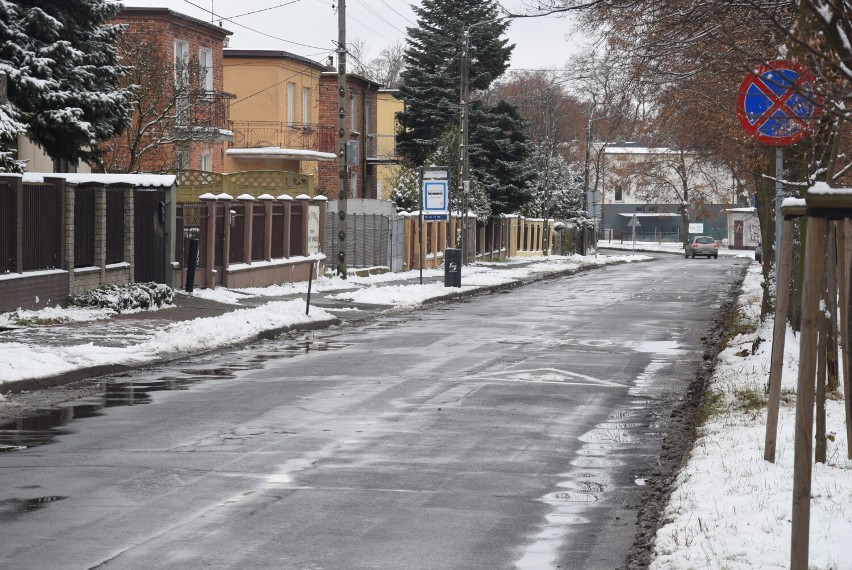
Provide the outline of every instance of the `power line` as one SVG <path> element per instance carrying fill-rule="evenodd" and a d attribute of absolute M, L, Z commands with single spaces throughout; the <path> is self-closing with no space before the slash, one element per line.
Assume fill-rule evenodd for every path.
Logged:
<path fill-rule="evenodd" d="M 231 21 L 236 18 L 259 13 L 275 9 L 302 1 L 300 0 L 290 0 L 292 1 L 282 4 L 266 8 L 232 16 L 229 17 L 228 20 Z"/>
<path fill-rule="evenodd" d="M 385 0 L 380 0 L 381 3 L 401 17 L 408 22 L 413 26 L 416 26 L 417 24 L 398 11 L 390 4 Z"/>
<path fill-rule="evenodd" d="M 234 25 L 266 37 L 291 44 L 312 49 L 323 50 L 327 48 L 297 42 L 271 35 L 241 24 L 219 14 L 214 13 L 200 6 L 189 0 L 184 0 L 185 2 L 198 9 L 203 11 L 210 12 L 212 16 L 224 21 L 227 21 Z"/>
<path fill-rule="evenodd" d="M 362 0 L 357 0 L 359 4 L 360 4 L 365 8 L 372 14 L 391 27 L 401 33 L 405 34 L 406 32 L 398 27 L 388 20 L 373 8 L 371 7 Z"/>

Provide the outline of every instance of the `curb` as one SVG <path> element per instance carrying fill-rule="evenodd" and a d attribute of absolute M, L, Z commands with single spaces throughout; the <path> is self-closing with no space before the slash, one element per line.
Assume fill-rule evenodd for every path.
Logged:
<path fill-rule="evenodd" d="M 162 365 L 180 361 L 190 357 L 196 357 L 224 349 L 231 349 L 248 345 L 261 340 L 271 340 L 283 334 L 327 329 L 342 323 L 340 319 L 334 318 L 263 330 L 242 341 L 227 344 L 211 349 L 187 353 L 137 364 L 105 364 L 71 370 L 53 375 L 34 378 L 0 382 L 0 394 L 13 394 L 61 386 L 84 380 Z M 431 298 L 417 305 L 402 307 L 391 307 L 370 318 L 352 323 L 359 325 L 385 314 L 409 312 L 424 309 L 435 305 L 478 296 L 512 290 L 518 287 L 539 282 L 548 279 L 574 275 L 583 272 L 627 263 L 627 261 L 616 261 L 606 265 L 582 267 L 538 274 L 527 279 L 496 285 L 482 287 L 465 291 L 458 291 Z M 652 260 L 639 260 L 632 263 L 648 262 Z"/>

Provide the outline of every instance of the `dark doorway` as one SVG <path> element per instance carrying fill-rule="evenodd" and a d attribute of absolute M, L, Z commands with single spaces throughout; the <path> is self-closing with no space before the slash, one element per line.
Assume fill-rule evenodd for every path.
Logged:
<path fill-rule="evenodd" d="M 135 220 L 135 260 L 134 281 L 139 282 L 147 282 L 166 283 L 166 265 L 167 261 L 165 231 L 165 190 L 155 189 L 142 189 L 138 188 L 134 190 Z"/>

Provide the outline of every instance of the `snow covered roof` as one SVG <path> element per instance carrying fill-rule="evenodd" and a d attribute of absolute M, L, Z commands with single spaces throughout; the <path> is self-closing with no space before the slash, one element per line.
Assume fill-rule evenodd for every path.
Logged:
<path fill-rule="evenodd" d="M 737 208 L 730 208 L 725 210 L 725 211 L 737 213 L 753 213 L 757 210 L 753 207 L 741 207 Z"/>
<path fill-rule="evenodd" d="M 604 149 L 604 154 L 673 154 L 677 152 L 669 148 L 661 147 L 644 147 L 622 146 L 609 146 Z"/>
<path fill-rule="evenodd" d="M 640 213 L 620 213 L 617 215 L 621 216 L 631 218 L 635 215 L 637 217 L 643 217 L 648 218 L 655 217 L 659 218 L 664 217 L 679 217 L 682 215 L 678 213 Z"/>
<path fill-rule="evenodd" d="M 300 149 L 290 149 L 278 147 L 261 147 L 259 148 L 246 148 L 228 149 L 225 155 L 235 158 L 272 158 L 298 160 L 332 161 L 338 157 L 335 153 L 331 153 Z"/>
<path fill-rule="evenodd" d="M 172 175 L 140 174 L 112 174 L 90 173 L 42 173 L 28 172 L 23 175 L 23 182 L 36 183 L 43 183 L 45 178 L 63 178 L 67 183 L 76 185 L 93 184 L 109 185 L 118 184 L 125 184 L 140 187 L 170 187 L 174 185 L 176 177 Z"/>

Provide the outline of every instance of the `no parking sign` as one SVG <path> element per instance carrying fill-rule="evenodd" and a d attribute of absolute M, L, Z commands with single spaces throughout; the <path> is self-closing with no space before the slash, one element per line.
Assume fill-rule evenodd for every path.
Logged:
<path fill-rule="evenodd" d="M 814 92 L 815 76 L 806 68 L 798 63 L 782 60 L 775 60 L 761 65 L 744 79 L 738 91 L 737 112 L 739 120 L 744 129 L 759 142 L 772 146 L 782 146 L 794 144 L 810 134 L 822 110 L 822 98 Z"/>

